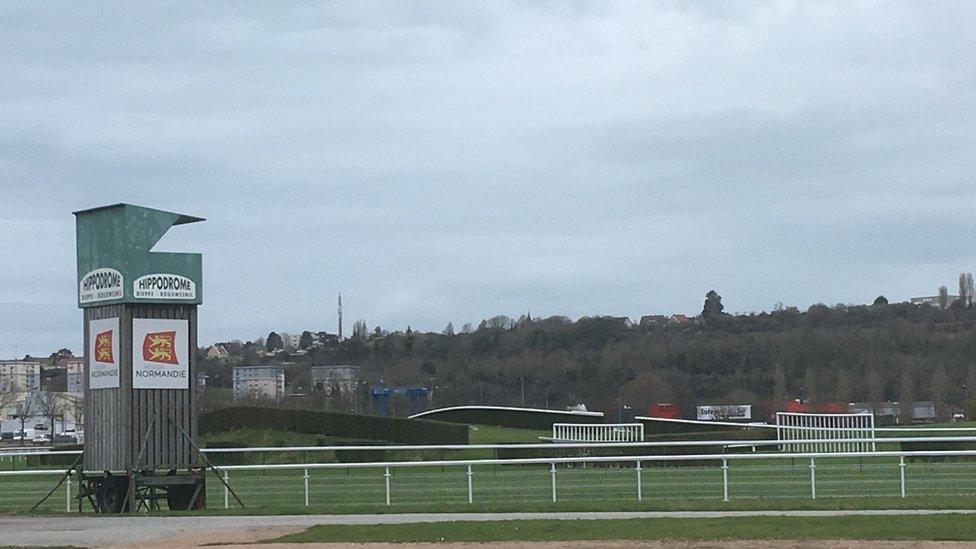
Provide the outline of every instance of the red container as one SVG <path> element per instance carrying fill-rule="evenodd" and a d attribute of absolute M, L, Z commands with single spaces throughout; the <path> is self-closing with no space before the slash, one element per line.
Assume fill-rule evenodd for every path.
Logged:
<path fill-rule="evenodd" d="M 680 419 L 680 409 L 675 404 L 669 403 L 656 403 L 648 406 L 647 413 L 649 417 L 668 419 Z"/>

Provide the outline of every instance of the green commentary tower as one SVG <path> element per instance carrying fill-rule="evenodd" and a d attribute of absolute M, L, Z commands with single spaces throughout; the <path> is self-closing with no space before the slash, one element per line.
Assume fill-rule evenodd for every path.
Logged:
<path fill-rule="evenodd" d="M 174 509 L 201 508 L 205 502 L 205 481 L 196 444 L 197 419 L 195 401 L 196 382 L 197 308 L 203 299 L 201 254 L 150 251 L 172 226 L 196 222 L 202 218 L 127 204 L 117 204 L 76 212 L 78 306 L 84 310 L 85 382 L 85 430 L 82 498 L 91 502 L 98 512 L 115 512 L 138 508 L 140 502 L 150 506 L 162 498 Z"/>

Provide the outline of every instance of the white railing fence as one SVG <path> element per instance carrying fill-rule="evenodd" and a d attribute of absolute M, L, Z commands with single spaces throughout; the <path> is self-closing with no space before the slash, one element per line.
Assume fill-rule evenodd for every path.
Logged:
<path fill-rule="evenodd" d="M 301 474 L 301 491 L 290 498 L 284 493 L 281 505 L 308 505 L 319 495 L 314 492 L 318 478 L 311 473 L 341 472 L 355 473 L 382 472 L 383 499 L 373 504 L 394 505 L 398 474 L 402 474 L 413 490 L 420 484 L 434 493 L 436 482 L 464 482 L 467 503 L 476 503 L 479 483 L 507 483 L 510 490 L 519 490 L 519 474 L 547 471 L 550 500 L 557 503 L 562 488 L 585 494 L 599 489 L 604 477 L 594 477 L 602 471 L 613 471 L 618 494 L 642 500 L 666 488 L 678 497 L 691 490 L 691 485 L 674 480 L 683 469 L 704 497 L 720 497 L 724 502 L 736 497 L 755 497 L 758 492 L 774 497 L 800 497 L 797 486 L 806 486 L 807 497 L 815 499 L 824 480 L 818 480 L 818 466 L 827 467 L 832 495 L 861 496 L 858 486 L 872 487 L 868 494 L 903 498 L 913 494 L 906 483 L 913 481 L 924 488 L 928 483 L 943 491 L 948 483 L 960 483 L 959 492 L 976 496 L 976 450 L 860 451 L 832 452 L 776 452 L 775 447 L 780 441 L 752 441 L 758 446 L 772 446 L 774 451 L 712 454 L 642 454 L 603 456 L 541 457 L 500 459 L 449 459 L 355 463 L 299 463 L 228 465 L 219 467 L 220 474 L 232 483 L 237 481 L 246 486 L 263 475 L 293 471 Z M 58 469 L 0 471 L 0 485 L 33 476 L 55 477 L 64 473 Z M 889 439 L 871 439 L 870 442 L 975 442 L 976 437 L 914 437 Z M 618 443 L 640 449 L 668 444 L 667 443 Z M 68 482 L 65 492 L 65 508 L 70 511 L 72 486 Z M 730 442 L 740 445 L 744 441 L 693 441 L 717 446 Z M 539 446 L 565 448 L 566 444 L 545 445 L 488 445 L 507 447 Z M 905 474 L 908 463 L 916 468 L 917 479 Z M 359 490 L 374 477 L 366 474 L 354 490 Z M 276 485 L 293 485 L 283 476 L 274 478 Z M 808 443 L 826 443 L 844 439 L 809 439 Z M 808 471 L 808 480 L 799 479 L 796 472 L 801 469 Z M 224 508 L 230 508 L 229 492 L 224 488 Z M 784 474 L 793 488 L 783 492 Z M 457 477 L 444 473 L 445 469 L 456 470 Z M 627 489 L 627 469 L 633 470 Z M 880 494 L 874 487 L 880 482 L 883 489 Z M 562 484 L 556 480 L 564 474 L 567 478 Z M 411 470 L 419 472 L 421 476 L 405 474 Z M 720 478 L 709 475 L 720 469 Z M 4 490 L 0 490 L 0 508 L 3 500 Z M 689 440 L 682 445 L 696 447 Z"/>
<path fill-rule="evenodd" d="M 874 415 L 870 413 L 846 414 L 797 413 L 788 412 L 776 412 L 776 427 L 777 439 L 786 442 L 781 448 L 786 451 L 842 452 L 847 451 L 872 451 L 876 449 L 874 443 L 868 440 L 875 437 Z M 812 442 L 813 439 L 827 439 L 827 442 Z M 846 439 L 842 443 L 839 439 Z"/>
<path fill-rule="evenodd" d="M 524 449 L 543 449 L 564 450 L 570 448 L 586 449 L 601 448 L 640 448 L 721 447 L 725 448 L 762 447 L 779 447 L 784 445 L 783 440 L 764 439 L 680 440 L 658 441 L 561 442 L 531 443 L 418 445 L 344 445 L 318 446 L 217 448 L 201 448 L 206 455 L 264 453 L 302 453 L 356 451 L 446 451 Z M 879 444 L 920 443 L 925 442 L 971 443 L 976 442 L 976 436 L 928 436 L 904 437 L 843 438 L 803 438 L 802 443 L 814 445 L 837 443 L 869 443 L 873 449 Z M 38 451 L 34 449 L 10 449 L 0 452 L 0 464 L 5 457 L 38 457 L 60 455 L 68 456 L 82 454 L 82 450 L 58 450 Z M 871 450 L 849 450 L 855 453 L 871 453 Z M 794 427 L 803 430 L 815 430 L 815 427 Z"/>
<path fill-rule="evenodd" d="M 639 442 L 644 440 L 644 425 L 640 423 L 596 424 L 566 423 L 554 423 L 552 427 L 552 440 L 560 442 Z"/>

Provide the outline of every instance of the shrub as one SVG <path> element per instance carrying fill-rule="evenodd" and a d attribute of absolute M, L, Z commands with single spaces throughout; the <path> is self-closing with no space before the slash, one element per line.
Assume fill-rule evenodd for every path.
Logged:
<path fill-rule="evenodd" d="M 237 465 L 245 463 L 246 454 L 240 453 L 210 453 L 206 455 L 210 461 L 217 465 Z M 248 446 L 245 443 L 237 441 L 212 441 L 206 444 L 206 448 L 244 448 Z"/>
<path fill-rule="evenodd" d="M 466 426 L 433 421 L 357 415 L 330 412 L 256 407 L 232 407 L 213 411 L 199 416 L 199 432 L 203 434 L 231 429 L 268 429 L 349 438 L 363 439 L 412 444 L 468 444 L 468 431 Z"/>

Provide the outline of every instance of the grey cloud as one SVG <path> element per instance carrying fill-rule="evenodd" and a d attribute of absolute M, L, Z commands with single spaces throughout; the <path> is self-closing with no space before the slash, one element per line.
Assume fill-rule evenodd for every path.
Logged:
<path fill-rule="evenodd" d="M 269 330 L 334 329 L 334 292 L 343 290 L 347 317 L 390 328 L 436 329 L 497 314 L 628 314 L 699 311 L 704 291 L 717 287 L 731 310 L 760 310 L 777 303 L 868 301 L 881 292 L 896 300 L 927 292 L 973 266 L 971 247 L 976 89 L 976 37 L 969 31 L 976 12 L 971 3 L 771 3 L 491 2 L 476 3 L 220 3 L 135 5 L 10 3 L 0 9 L 0 258 L 7 267 L 0 271 L 0 356 L 80 345 L 79 315 L 74 303 L 73 210 L 122 200 L 205 216 L 208 223 L 173 230 L 162 247 L 204 252 L 206 299 L 201 315 L 202 340 L 259 337 Z"/>

